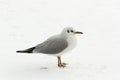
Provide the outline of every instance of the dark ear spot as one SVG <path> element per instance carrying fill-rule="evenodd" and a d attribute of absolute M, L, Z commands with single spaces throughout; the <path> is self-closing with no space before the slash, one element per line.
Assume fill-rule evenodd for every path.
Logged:
<path fill-rule="evenodd" d="M 72 29 L 71 32 L 74 32 Z"/>
<path fill-rule="evenodd" d="M 69 30 L 66 31 L 69 33 Z"/>

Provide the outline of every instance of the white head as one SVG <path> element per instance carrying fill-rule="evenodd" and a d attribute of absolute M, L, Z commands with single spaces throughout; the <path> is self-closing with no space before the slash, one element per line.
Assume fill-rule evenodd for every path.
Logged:
<path fill-rule="evenodd" d="M 68 27 L 64 28 L 61 34 L 63 36 L 67 38 L 73 36 L 75 36 L 75 34 L 84 34 L 82 32 L 76 31 L 71 27 Z"/>

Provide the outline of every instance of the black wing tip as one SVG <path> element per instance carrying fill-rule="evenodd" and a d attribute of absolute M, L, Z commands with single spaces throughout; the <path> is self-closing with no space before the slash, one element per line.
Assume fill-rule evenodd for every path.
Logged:
<path fill-rule="evenodd" d="M 19 53 L 21 51 L 16 51 L 16 53 Z"/>
<path fill-rule="evenodd" d="M 23 53 L 23 51 L 16 51 L 16 53 Z"/>
<path fill-rule="evenodd" d="M 19 50 L 15 52 L 19 53 L 32 53 L 32 51 L 36 48 L 34 47 L 24 50 Z"/>

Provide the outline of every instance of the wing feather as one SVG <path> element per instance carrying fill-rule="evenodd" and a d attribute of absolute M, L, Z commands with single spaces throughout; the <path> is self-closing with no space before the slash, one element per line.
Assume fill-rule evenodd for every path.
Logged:
<path fill-rule="evenodd" d="M 50 39 L 36 46 L 36 48 L 34 50 L 35 52 L 49 54 L 56 54 L 64 50 L 68 45 L 67 40 L 60 38 L 56 38 L 54 39 Z"/>

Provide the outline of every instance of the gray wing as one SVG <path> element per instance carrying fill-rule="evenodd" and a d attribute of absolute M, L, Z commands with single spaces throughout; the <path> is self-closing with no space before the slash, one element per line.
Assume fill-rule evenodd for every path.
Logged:
<path fill-rule="evenodd" d="M 59 38 L 55 38 L 53 39 L 49 39 L 46 41 L 36 46 L 36 48 L 34 50 L 35 52 L 49 54 L 55 54 L 60 52 L 64 50 L 68 45 L 68 43 L 66 39 Z"/>

